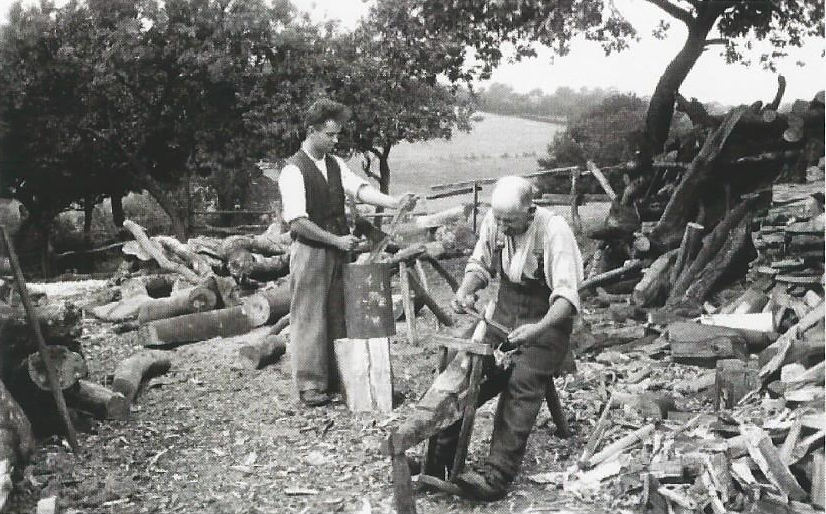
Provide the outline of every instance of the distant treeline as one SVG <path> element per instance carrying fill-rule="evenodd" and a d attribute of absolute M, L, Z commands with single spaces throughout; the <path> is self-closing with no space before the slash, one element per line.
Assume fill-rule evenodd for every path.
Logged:
<path fill-rule="evenodd" d="M 618 90 L 597 88 L 591 89 L 584 87 L 577 90 L 566 86 L 560 87 L 554 92 L 549 94 L 538 88 L 532 90 L 527 93 L 518 93 L 509 85 L 498 83 L 493 83 L 487 88 L 483 88 L 477 91 L 478 101 L 478 110 L 503 115 L 508 115 L 563 122 L 567 120 L 578 116 L 597 105 L 609 96 L 618 94 Z"/>

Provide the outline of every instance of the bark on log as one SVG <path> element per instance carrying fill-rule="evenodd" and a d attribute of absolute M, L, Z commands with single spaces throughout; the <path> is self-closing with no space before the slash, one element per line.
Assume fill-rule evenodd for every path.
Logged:
<path fill-rule="evenodd" d="M 149 299 L 142 304 L 138 311 L 137 320 L 141 325 L 154 320 L 168 318 L 186 314 L 207 311 L 214 309 L 217 303 L 217 295 L 207 287 L 197 287 L 174 291 L 170 297 Z"/>
<path fill-rule="evenodd" d="M 579 289 L 581 291 L 606 284 L 617 282 L 631 276 L 638 275 L 643 266 L 643 261 L 635 259 L 629 261 L 620 267 L 592 277 L 585 280 L 580 284 Z"/>
<path fill-rule="evenodd" d="M 240 358 L 241 363 L 248 369 L 260 369 L 268 365 L 276 362 L 286 351 L 286 338 L 280 335 L 270 334 L 257 341 L 252 341 L 245 343 L 239 350 Z"/>
<path fill-rule="evenodd" d="M 31 424 L 20 406 L 10 394 L 1 380 L 0 383 L 0 512 L 3 510 L 13 485 L 13 475 L 21 475 L 24 467 L 35 448 L 35 441 Z"/>
<path fill-rule="evenodd" d="M 140 294 L 138 295 L 130 296 L 121 300 L 98 306 L 91 309 L 91 313 L 97 318 L 104 321 L 113 322 L 121 322 L 135 319 L 138 315 L 141 308 L 145 303 L 154 300 L 146 294 Z"/>
<path fill-rule="evenodd" d="M 55 302 L 47 304 L 36 306 L 35 310 L 40 323 L 41 332 L 47 344 L 67 344 L 80 337 L 82 330 L 81 324 L 82 312 L 77 306 L 69 302 Z M 11 307 L 0 310 L 0 339 L 4 346 L 15 345 L 21 345 L 25 347 L 30 339 L 33 339 L 24 309 L 16 307 Z"/>
<path fill-rule="evenodd" d="M 267 256 L 289 254 L 289 250 L 292 240 L 289 232 L 278 234 L 274 233 L 270 228 L 262 234 L 253 236 L 243 235 L 230 236 L 223 241 L 220 251 L 221 255 L 224 259 L 236 248 L 240 248 L 252 253 L 258 253 Z"/>
<path fill-rule="evenodd" d="M 674 249 L 662 255 L 654 261 L 650 267 L 644 272 L 642 280 L 636 285 L 631 296 L 631 301 L 636 305 L 642 307 L 646 307 L 658 304 L 663 300 L 667 289 L 672 282 L 669 281 L 669 274 L 675 261 L 678 257 L 678 250 Z"/>
<path fill-rule="evenodd" d="M 143 326 L 138 332 L 143 332 L 141 339 L 144 345 L 162 346 L 164 345 L 202 341 L 216 337 L 228 337 L 243 334 L 267 322 L 270 312 L 269 304 L 265 296 L 257 294 L 250 297 L 245 298 L 243 304 L 239 306 L 211 311 L 191 314 L 160 320 L 153 321 Z"/>
<path fill-rule="evenodd" d="M 129 404 L 133 402 L 139 393 L 143 384 L 152 378 L 159 376 L 168 372 L 171 367 L 171 361 L 167 353 L 159 350 L 146 350 L 135 354 L 122 361 L 116 368 L 112 385 L 112 390 L 123 395 Z"/>
<path fill-rule="evenodd" d="M 666 305 L 671 306 L 676 305 L 682 298 L 699 273 L 706 268 L 709 262 L 716 257 L 722 247 L 727 243 L 733 229 L 741 224 L 749 211 L 752 200 L 746 200 L 733 209 L 704 239 L 702 247 L 688 268 L 683 272 L 675 283 Z"/>
<path fill-rule="evenodd" d="M 730 232 L 723 246 L 717 254 L 695 278 L 681 299 L 674 299 L 683 303 L 700 305 L 708 296 L 721 277 L 733 267 L 747 253 L 750 234 L 750 220 L 743 220 L 740 225 Z"/>
<path fill-rule="evenodd" d="M 270 324 L 275 323 L 288 314 L 290 310 L 291 294 L 289 283 L 288 281 L 276 287 L 261 290 L 257 293 L 264 296 L 269 305 L 269 316 L 266 322 Z"/>
<path fill-rule="evenodd" d="M 123 394 L 113 391 L 102 385 L 84 380 L 79 380 L 78 387 L 67 391 L 67 402 L 91 414 L 98 419 L 104 419 L 127 420 L 129 413 L 129 402 Z"/>
<path fill-rule="evenodd" d="M 260 281 L 271 281 L 288 275 L 290 270 L 289 265 L 289 254 L 268 257 L 257 254 L 253 254 L 253 264 L 249 275 L 252 279 Z"/>
<path fill-rule="evenodd" d="M 195 272 L 182 264 L 171 261 L 166 255 L 160 245 L 149 239 L 144 230 L 140 225 L 130 220 L 125 220 L 123 225 L 133 236 L 142 249 L 148 253 L 158 264 L 161 268 L 178 273 L 191 282 L 197 283 L 201 277 Z"/>
<path fill-rule="evenodd" d="M 669 277 L 669 283 L 675 284 L 685 268 L 689 266 L 696 256 L 701 246 L 702 240 L 703 225 L 691 222 L 687 224 L 675 263 L 670 272 Z"/>
<path fill-rule="evenodd" d="M 662 253 L 679 245 L 681 228 L 694 216 L 696 211 L 695 207 L 701 185 L 711 174 L 714 169 L 714 163 L 721 152 L 730 134 L 746 110 L 745 105 L 731 110 L 722 125 L 707 138 L 702 148 L 683 177 L 670 199 L 658 223 L 649 235 L 653 247 Z"/>

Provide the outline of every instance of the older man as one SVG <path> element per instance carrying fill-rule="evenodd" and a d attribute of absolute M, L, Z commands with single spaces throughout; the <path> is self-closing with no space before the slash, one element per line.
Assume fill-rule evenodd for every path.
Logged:
<path fill-rule="evenodd" d="M 333 340 L 345 336 L 342 266 L 347 252 L 355 249 L 358 239 L 349 233 L 345 215 L 345 194 L 367 204 L 392 208 L 399 208 L 411 195 L 396 198 L 383 194 L 353 173 L 341 159 L 330 154 L 336 144 L 343 124 L 349 119 L 350 111 L 345 105 L 323 98 L 311 105 L 306 114 L 306 136 L 299 151 L 289 158 L 278 179 L 282 201 L 284 222 L 288 223 L 294 240 L 290 254 L 291 282 L 291 356 L 294 377 L 301 401 L 307 406 L 318 406 L 330 402 L 329 392 L 337 389 L 338 381 L 333 352 Z"/>
<path fill-rule="evenodd" d="M 478 241 L 466 267 L 463 280 L 450 305 L 459 313 L 472 306 L 476 291 L 488 286 L 493 275 L 500 274 L 500 284 L 492 319 L 512 329 L 502 350 L 515 350 L 510 366 L 506 368 L 488 363 L 480 393 L 480 404 L 501 393 L 495 416 L 489 455 L 481 464 L 457 477 L 457 482 L 469 498 L 491 501 L 503 497 L 519 469 L 529 436 L 540 408 L 548 382 L 559 374 L 574 369 L 569 343 L 572 321 L 580 308 L 578 286 L 583 277 L 582 258 L 572 231 L 562 217 L 532 203 L 532 184 L 521 177 L 504 177 L 497 182 L 492 193 L 491 208 L 483 220 Z M 443 477 L 454 457 L 460 421 L 439 434 L 436 450 L 436 469 L 424 470 L 429 474 Z M 488 332 L 489 341 L 496 341 Z"/>

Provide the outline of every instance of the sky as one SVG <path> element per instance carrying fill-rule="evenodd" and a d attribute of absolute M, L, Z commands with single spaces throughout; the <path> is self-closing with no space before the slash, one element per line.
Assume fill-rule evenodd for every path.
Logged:
<path fill-rule="evenodd" d="M 643 39 L 624 52 L 606 57 L 598 44 L 581 40 L 573 41 L 569 56 L 551 58 L 551 51 L 538 48 L 539 57 L 512 64 L 505 63 L 496 69 L 489 82 L 477 84 L 483 87 L 494 82 L 508 84 L 521 94 L 537 88 L 551 94 L 559 87 L 616 89 L 623 92 L 634 92 L 641 96 L 650 96 L 663 71 L 682 46 L 686 33 L 685 26 L 673 19 L 667 40 L 657 40 L 650 36 L 651 31 L 664 16 L 657 8 L 642 0 L 615 0 L 615 5 L 637 29 Z M 714 101 L 728 105 L 773 99 L 777 86 L 777 76 L 756 64 L 746 67 L 738 64 L 728 65 L 713 46 L 699 60 L 680 89 L 686 98 L 695 97 L 704 102 Z M 790 50 L 790 55 L 778 64 L 778 69 L 787 79 L 785 102 L 800 98 L 808 100 L 824 87 L 824 60 L 821 56 L 825 44 L 822 39 L 810 41 L 804 48 Z M 291 0 L 299 9 L 309 12 L 314 20 L 339 19 L 344 28 L 351 28 L 368 9 L 369 3 L 362 0 Z M 11 0 L 0 0 L 0 21 L 5 21 Z M 796 66 L 797 62 L 806 63 L 804 67 Z M 58 0 L 60 6 L 66 0 Z"/>

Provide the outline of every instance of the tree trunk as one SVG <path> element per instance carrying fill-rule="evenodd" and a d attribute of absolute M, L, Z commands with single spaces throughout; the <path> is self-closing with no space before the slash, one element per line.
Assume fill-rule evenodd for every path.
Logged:
<path fill-rule="evenodd" d="M 705 39 L 713 26 L 718 16 L 718 7 L 701 6 L 697 17 L 689 27 L 688 36 L 681 50 L 669 64 L 660 78 L 650 100 L 645 122 L 645 131 L 646 137 L 644 147 L 640 149 L 638 160 L 641 169 L 646 171 L 650 169 L 653 156 L 661 152 L 667 138 L 673 116 L 674 106 L 677 92 L 687 76 L 701 55 L 705 47 Z"/>
<path fill-rule="evenodd" d="M 110 194 L 113 225 L 118 229 L 119 239 L 124 240 L 126 239 L 126 233 L 122 228 L 125 217 L 122 200 L 123 200 L 122 192 Z"/>
<path fill-rule="evenodd" d="M 147 176 L 143 176 L 141 182 L 146 190 L 158 203 L 170 219 L 172 233 L 180 242 L 186 242 L 189 228 L 189 213 L 188 206 L 190 201 L 186 196 L 185 191 L 187 187 L 186 183 L 173 185 L 169 184 L 161 184 L 152 178 Z"/>
<path fill-rule="evenodd" d="M 389 154 L 392 147 L 390 146 L 386 146 L 380 151 L 376 149 L 372 149 L 373 153 L 379 158 L 379 191 L 385 194 L 389 194 L 390 175 L 389 158 Z M 381 218 L 376 218 L 374 223 L 377 227 L 381 228 Z M 376 213 L 380 213 L 384 211 L 384 207 L 376 207 Z"/>
<path fill-rule="evenodd" d="M 88 250 L 92 248 L 91 231 L 93 214 L 95 205 L 93 197 L 90 195 L 84 196 L 84 218 L 83 233 L 84 249 Z"/>

